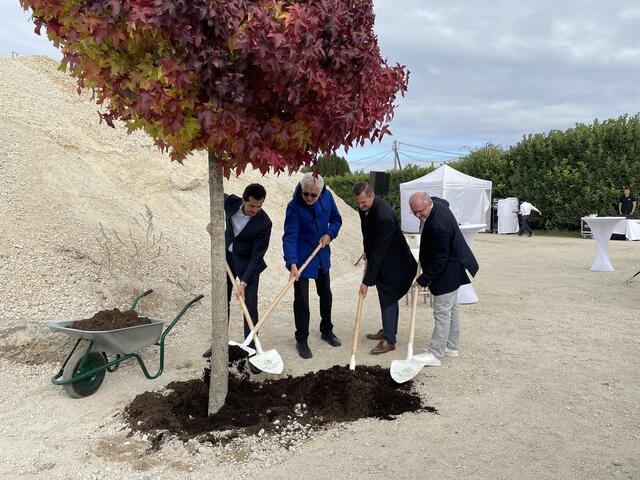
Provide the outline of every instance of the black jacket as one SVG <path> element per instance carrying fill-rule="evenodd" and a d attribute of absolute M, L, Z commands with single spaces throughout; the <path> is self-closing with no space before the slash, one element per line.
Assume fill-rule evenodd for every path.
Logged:
<path fill-rule="evenodd" d="M 433 207 L 429 216 L 424 223 L 421 235 L 419 260 L 422 268 L 422 273 L 417 280 L 420 285 L 429 287 L 432 294 L 437 295 L 449 293 L 457 289 L 462 285 L 471 283 L 465 269 L 474 277 L 480 267 L 466 242 L 454 216 L 449 208 L 447 202 L 437 197 L 432 197 Z"/>
<path fill-rule="evenodd" d="M 249 283 L 266 268 L 264 257 L 268 247 L 272 228 L 272 223 L 266 212 L 262 210 L 250 219 L 238 236 L 234 238 L 234 233 L 231 218 L 242 205 L 242 200 L 239 196 L 224 194 L 224 206 L 226 219 L 225 238 L 225 250 L 232 259 L 234 271 L 243 282 Z M 229 253 L 228 249 L 233 242 L 233 251 Z"/>
<path fill-rule="evenodd" d="M 367 261 L 367 267 L 363 282 L 367 286 L 375 285 L 378 290 L 382 309 L 396 302 L 404 296 L 411 286 L 416 274 L 417 264 L 402 232 L 394 211 L 387 203 L 376 197 L 367 214 L 360 212 L 364 249 Z"/>

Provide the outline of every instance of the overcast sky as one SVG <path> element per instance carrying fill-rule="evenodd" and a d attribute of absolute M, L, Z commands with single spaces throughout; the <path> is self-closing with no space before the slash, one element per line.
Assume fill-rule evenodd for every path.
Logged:
<path fill-rule="evenodd" d="M 629 0 L 604 1 L 600 0 L 492 0 L 481 2 L 473 0 L 376 0 L 376 28 L 382 52 L 391 62 L 404 64 L 411 71 L 408 94 L 399 103 L 391 128 L 394 135 L 373 146 L 351 150 L 348 156 L 353 168 L 380 169 L 392 165 L 391 141 L 400 141 L 401 162 L 418 164 L 457 156 L 418 148 L 422 147 L 454 153 L 491 143 L 507 146 L 515 144 L 526 134 L 573 127 L 577 123 L 590 123 L 596 118 L 602 120 L 626 113 L 635 114 L 640 108 L 640 3 Z M 46 54 L 56 58 L 60 57 L 47 40 L 36 36 L 25 12 L 20 9 L 18 0 L 0 0 L 0 55 Z"/>

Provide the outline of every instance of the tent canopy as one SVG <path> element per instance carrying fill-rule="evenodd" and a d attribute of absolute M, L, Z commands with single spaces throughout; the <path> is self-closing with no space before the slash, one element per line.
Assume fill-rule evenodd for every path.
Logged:
<path fill-rule="evenodd" d="M 426 191 L 429 195 L 445 199 L 450 203 L 450 207 L 459 224 L 486 224 L 488 228 L 490 224 L 490 213 L 492 182 L 487 180 L 479 179 L 462 173 L 447 165 L 443 165 L 427 175 L 411 181 L 400 184 L 401 214 L 401 222 L 402 230 L 407 233 L 419 233 L 420 221 L 413 215 L 408 204 L 410 198 L 413 193 Z"/>

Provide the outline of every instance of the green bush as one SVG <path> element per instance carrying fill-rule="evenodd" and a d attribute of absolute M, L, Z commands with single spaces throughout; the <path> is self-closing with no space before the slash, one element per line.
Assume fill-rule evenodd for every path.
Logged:
<path fill-rule="evenodd" d="M 517 197 L 521 200 L 528 200 L 543 212 L 542 216 L 535 214 L 531 218 L 534 227 L 550 230 L 576 230 L 580 228 L 580 218 L 591 213 L 606 215 L 617 214 L 617 204 L 623 185 L 629 185 L 636 196 L 640 193 L 640 113 L 632 116 L 625 115 L 600 122 L 596 120 L 591 125 L 579 124 L 565 131 L 554 130 L 544 133 L 524 136 L 520 142 L 507 149 L 493 145 L 473 150 L 463 158 L 448 165 L 468 175 L 493 181 L 493 198 Z M 418 178 L 432 171 L 433 167 L 421 167 L 407 165 L 404 170 L 390 170 L 390 192 L 384 199 L 393 206 L 398 216 L 400 211 L 399 184 Z M 368 180 L 368 173 L 357 172 L 349 174 L 326 178 L 326 183 L 344 200 L 353 207 L 351 188 L 356 181 Z"/>
<path fill-rule="evenodd" d="M 434 167 L 420 167 L 409 164 L 401 170 L 391 170 L 386 173 L 390 173 L 389 194 L 383 198 L 394 208 L 399 219 L 400 217 L 400 199 L 399 184 L 410 181 L 425 175 L 434 170 Z M 325 178 L 325 183 L 342 199 L 353 208 L 357 208 L 353 201 L 352 188 L 355 183 L 369 180 L 369 174 L 362 172 L 353 173 Z"/>
<path fill-rule="evenodd" d="M 326 155 L 320 156 L 313 166 L 323 178 L 331 176 L 336 176 L 350 173 L 349 165 L 346 159 L 336 154 Z"/>

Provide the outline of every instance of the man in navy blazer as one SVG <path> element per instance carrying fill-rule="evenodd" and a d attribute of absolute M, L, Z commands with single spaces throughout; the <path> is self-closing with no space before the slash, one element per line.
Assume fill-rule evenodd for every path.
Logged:
<path fill-rule="evenodd" d="M 424 223 L 421 235 L 419 258 L 422 272 L 415 282 L 421 287 L 428 287 L 434 297 L 433 306 L 435 324 L 430 344 L 424 353 L 412 357 L 428 366 L 440 366 L 444 356 L 458 356 L 459 328 L 459 321 L 457 297 L 459 286 L 470 283 L 467 271 L 474 277 L 480 267 L 465 240 L 447 201 L 436 197 L 430 198 L 426 192 L 419 192 L 412 195 L 409 201 L 410 208 L 415 216 Z"/>
<path fill-rule="evenodd" d="M 242 198 L 232 194 L 224 196 L 224 204 L 226 224 L 225 233 L 225 242 L 226 260 L 239 284 L 238 295 L 244 298 L 249 313 L 255 325 L 258 320 L 258 290 L 260 273 L 266 269 L 264 256 L 268 248 L 272 227 L 272 222 L 262 207 L 266 197 L 266 191 L 261 184 L 249 184 L 244 190 Z M 233 288 L 231 281 L 227 277 L 227 289 L 228 311 Z M 244 320 L 244 331 L 245 337 L 249 335 L 250 331 L 248 324 Z M 211 354 L 211 348 L 202 355 L 207 359 Z M 211 233 L 209 224 L 207 230 Z"/>
<path fill-rule="evenodd" d="M 360 215 L 364 251 L 366 258 L 366 269 L 358 293 L 366 298 L 369 286 L 376 286 L 381 312 L 382 328 L 375 333 L 366 335 L 368 339 L 378 340 L 378 344 L 369 352 L 374 355 L 382 354 L 395 350 L 399 313 L 399 301 L 411 287 L 416 273 L 417 264 L 402 232 L 393 208 L 383 200 L 377 197 L 372 187 L 366 182 L 358 182 L 353 186 L 352 193 Z"/>

